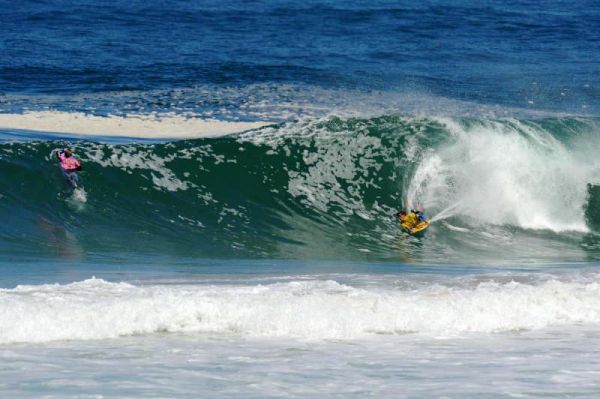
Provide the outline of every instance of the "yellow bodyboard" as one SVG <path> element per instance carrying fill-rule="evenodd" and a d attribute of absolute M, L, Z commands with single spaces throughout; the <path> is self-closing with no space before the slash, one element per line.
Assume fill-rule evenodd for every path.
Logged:
<path fill-rule="evenodd" d="M 425 221 L 423 221 L 416 225 L 414 228 L 410 229 L 407 225 L 403 224 L 402 225 L 403 228 L 408 234 L 415 235 L 419 233 L 423 232 L 429 227 L 430 223 L 431 222 Z"/>

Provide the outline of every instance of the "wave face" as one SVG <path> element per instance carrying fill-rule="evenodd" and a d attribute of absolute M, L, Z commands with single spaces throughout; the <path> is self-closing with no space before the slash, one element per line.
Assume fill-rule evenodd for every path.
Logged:
<path fill-rule="evenodd" d="M 135 252 L 168 253 L 187 256 L 397 260 L 417 262 L 503 260 L 600 260 L 600 197 L 599 120 L 594 118 L 558 118 L 519 120 L 409 118 L 391 115 L 371 118 L 307 118 L 232 136 L 164 143 L 116 144 L 82 141 L 68 143 L 63 140 L 0 143 L 0 215 L 5 224 L 0 234 L 0 251 L 5 254 L 23 253 L 78 257 L 85 253 Z M 393 216 L 398 207 L 422 204 L 434 222 L 425 237 L 417 240 L 401 233 Z M 50 152 L 69 143 L 86 166 L 81 175 L 83 188 L 73 193 L 66 187 Z"/>

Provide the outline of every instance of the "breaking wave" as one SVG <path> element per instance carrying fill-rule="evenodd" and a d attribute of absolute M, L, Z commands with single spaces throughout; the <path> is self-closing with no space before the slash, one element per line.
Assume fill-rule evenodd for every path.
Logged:
<path fill-rule="evenodd" d="M 497 333 L 579 325 L 597 325 L 600 321 L 600 285 L 593 281 L 597 276 L 587 279 L 567 281 L 548 279 L 539 281 L 495 280 L 464 282 L 451 280 L 449 285 L 427 284 L 404 286 L 399 282 L 397 286 L 361 288 L 331 280 L 313 279 L 247 286 L 241 285 L 159 285 L 137 286 L 94 279 L 63 285 L 53 284 L 26 286 L 0 290 L 0 308 L 4 322 L 0 332 L 0 343 L 101 339 L 152 333 L 176 332 L 239 335 L 258 337 L 289 337 L 314 340 L 329 339 L 354 339 L 383 334 L 421 334 L 437 336 L 454 336 L 472 333 Z"/>
<path fill-rule="evenodd" d="M 5 254 L 42 252 L 75 257 L 92 252 L 145 251 L 194 256 L 398 260 L 408 261 L 553 260 L 587 260 L 600 258 L 599 224 L 600 146 L 600 122 L 595 118 L 497 119 L 458 118 L 420 118 L 389 115 L 369 118 L 304 118 L 228 136 L 161 143 L 113 143 L 56 139 L 5 141 L 0 144 L 0 214 L 5 225 L 0 234 L 0 251 Z M 65 185 L 50 154 L 53 149 L 70 144 L 86 166 L 82 176 L 85 202 L 74 197 Z M 424 238 L 416 239 L 402 235 L 392 215 L 401 206 L 409 207 L 421 204 L 434 222 Z"/>

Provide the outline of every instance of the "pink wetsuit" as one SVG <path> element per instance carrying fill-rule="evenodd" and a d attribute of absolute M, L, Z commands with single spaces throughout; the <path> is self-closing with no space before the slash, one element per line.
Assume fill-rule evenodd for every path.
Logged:
<path fill-rule="evenodd" d="M 80 166 L 80 162 L 72 156 L 71 157 L 67 157 L 64 153 L 65 152 L 61 152 L 57 155 L 60 161 L 60 167 L 64 170 L 69 172 L 75 170 Z"/>

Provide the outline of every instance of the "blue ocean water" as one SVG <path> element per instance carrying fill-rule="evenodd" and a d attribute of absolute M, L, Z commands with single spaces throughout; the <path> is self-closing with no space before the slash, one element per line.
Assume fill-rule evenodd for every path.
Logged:
<path fill-rule="evenodd" d="M 211 85 L 232 87 L 271 83 L 273 91 L 285 84 L 343 89 L 408 91 L 490 104 L 583 113 L 597 112 L 600 16 L 594 1 L 579 2 L 576 8 L 572 3 L 556 1 L 543 4 L 517 1 L 480 3 L 427 1 L 418 3 L 389 1 L 358 2 L 316 1 L 297 2 L 292 1 L 246 2 L 235 1 L 201 2 L 174 1 L 167 4 L 150 1 L 111 2 L 89 1 L 25 1 L 5 9 L 0 16 L 3 28 L 0 44 L 3 53 L 0 76 L 5 107 L 12 104 L 12 95 L 67 96 L 52 106 L 61 108 L 65 102 L 94 94 L 139 91 L 186 89 Z M 171 109 L 170 104 L 154 104 L 150 95 L 147 101 L 164 111 Z M 183 99 L 193 103 L 204 99 L 191 97 Z"/>
<path fill-rule="evenodd" d="M 600 12 L 596 2 L 441 1 L 60 1 L 34 0 L 0 4 L 0 306 L 0 393 L 7 397 L 257 397 L 593 397 L 598 391 L 600 294 Z M 421 239 L 402 233 L 394 216 L 399 208 L 422 205 L 433 224 Z M 81 187 L 74 191 L 63 182 L 53 151 L 69 145 L 82 162 Z"/>

